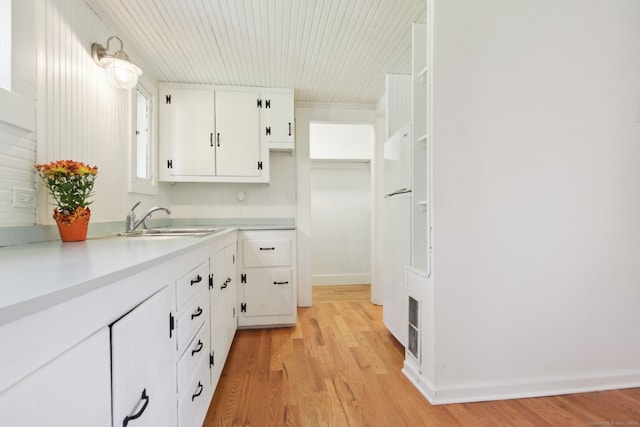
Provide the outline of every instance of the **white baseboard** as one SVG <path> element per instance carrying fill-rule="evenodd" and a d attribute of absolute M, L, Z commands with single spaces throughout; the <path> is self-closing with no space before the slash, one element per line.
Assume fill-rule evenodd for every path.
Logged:
<path fill-rule="evenodd" d="M 368 273 L 361 273 L 359 274 L 340 274 L 312 275 L 312 286 L 323 285 L 348 285 L 371 284 L 371 275 Z"/>
<path fill-rule="evenodd" d="M 635 372 L 626 374 L 587 378 L 573 378 L 527 383 L 497 384 L 450 388 L 437 388 L 417 371 L 412 365 L 405 362 L 402 372 L 432 405 L 459 403 L 538 397 L 609 390 L 640 387 L 640 373 Z"/>

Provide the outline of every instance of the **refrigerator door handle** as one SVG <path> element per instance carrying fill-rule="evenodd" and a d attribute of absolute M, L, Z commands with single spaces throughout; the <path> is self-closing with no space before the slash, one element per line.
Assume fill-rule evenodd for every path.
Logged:
<path fill-rule="evenodd" d="M 411 189 L 401 188 L 385 195 L 384 197 L 386 198 L 391 197 L 397 195 L 411 193 Z"/>

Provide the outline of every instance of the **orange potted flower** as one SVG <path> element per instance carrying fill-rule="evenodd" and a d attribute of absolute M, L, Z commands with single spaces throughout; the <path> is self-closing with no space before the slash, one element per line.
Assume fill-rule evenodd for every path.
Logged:
<path fill-rule="evenodd" d="M 92 202 L 88 200 L 93 194 L 94 183 L 99 168 L 71 160 L 59 160 L 44 164 L 37 164 L 35 167 L 54 200 L 56 205 L 53 216 L 56 221 L 62 241 L 81 241 L 86 240 L 86 236 L 90 214 L 89 206 Z"/>

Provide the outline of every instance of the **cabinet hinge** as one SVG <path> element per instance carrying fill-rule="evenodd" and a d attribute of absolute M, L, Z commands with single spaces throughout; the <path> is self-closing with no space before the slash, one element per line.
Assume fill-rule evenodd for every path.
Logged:
<path fill-rule="evenodd" d="M 213 278 L 214 278 L 213 274 L 210 274 L 209 277 L 209 289 L 213 289 Z"/>
<path fill-rule="evenodd" d="M 242 273 L 244 274 L 241 274 L 241 283 L 246 283 L 246 274 Z"/>
<path fill-rule="evenodd" d="M 258 170 L 263 170 L 263 165 L 262 161 L 258 161 Z"/>
<path fill-rule="evenodd" d="M 268 99 L 266 100 L 265 101 L 265 108 L 270 108 L 270 100 Z"/>
<path fill-rule="evenodd" d="M 265 131 L 265 135 L 268 136 L 272 135 L 271 134 L 271 127 L 269 126 L 267 127 L 266 127 Z"/>
<path fill-rule="evenodd" d="M 262 101 L 261 99 L 257 99 L 257 108 L 262 108 Z"/>
<path fill-rule="evenodd" d="M 167 160 L 167 167 L 168 169 L 172 169 L 173 165 L 172 167 L 172 160 Z"/>
<path fill-rule="evenodd" d="M 172 338 L 172 333 L 175 328 L 175 319 L 172 313 L 170 311 L 169 316 L 169 337 Z"/>
<path fill-rule="evenodd" d="M 169 94 L 165 96 L 165 103 L 167 104 L 171 104 L 171 95 Z"/>
<path fill-rule="evenodd" d="M 215 366 L 214 357 L 214 352 L 212 351 L 209 357 L 209 359 L 210 367 L 211 367 Z"/>
<path fill-rule="evenodd" d="M 240 308 L 241 308 L 241 312 L 246 312 L 247 307 L 246 304 L 247 303 L 241 303 Z"/>

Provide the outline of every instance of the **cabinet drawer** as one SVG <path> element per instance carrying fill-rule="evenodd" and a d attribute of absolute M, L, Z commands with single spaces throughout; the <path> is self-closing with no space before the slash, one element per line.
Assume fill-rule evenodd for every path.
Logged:
<path fill-rule="evenodd" d="M 244 267 L 270 267 L 287 266 L 291 265 L 291 239 L 272 239 L 268 240 L 243 240 L 243 263 Z"/>
<path fill-rule="evenodd" d="M 209 342 L 210 338 L 209 327 L 209 322 L 205 322 L 187 348 L 185 352 L 179 360 L 177 366 L 177 381 L 178 395 L 182 394 L 192 377 L 198 365 L 202 358 L 206 358 L 209 353 Z"/>
<path fill-rule="evenodd" d="M 180 355 L 191 341 L 194 336 L 200 327 L 202 326 L 209 315 L 208 308 L 208 295 L 206 292 L 202 292 L 200 296 L 185 310 L 182 311 L 177 321 L 178 354 Z"/>
<path fill-rule="evenodd" d="M 211 394 L 211 388 L 209 374 L 208 360 L 205 358 L 200 362 L 194 375 L 179 399 L 178 404 L 178 427 L 185 427 L 200 426 L 204 420 L 210 401 Z"/>
<path fill-rule="evenodd" d="M 177 309 L 179 310 L 195 296 L 199 291 L 205 287 L 208 280 L 208 263 L 203 262 L 193 269 L 178 279 L 176 281 L 176 299 Z"/>

